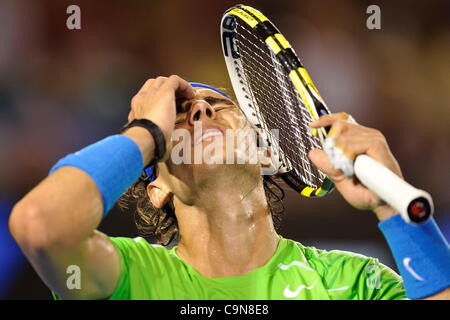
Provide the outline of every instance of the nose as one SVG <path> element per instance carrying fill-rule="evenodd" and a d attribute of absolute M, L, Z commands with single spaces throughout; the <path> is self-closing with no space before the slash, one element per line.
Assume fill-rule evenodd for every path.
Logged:
<path fill-rule="evenodd" d="M 198 100 L 193 103 L 190 111 L 189 120 L 190 125 L 194 125 L 194 121 L 211 120 L 215 120 L 216 116 L 214 109 L 212 108 L 210 104 L 203 100 Z"/>

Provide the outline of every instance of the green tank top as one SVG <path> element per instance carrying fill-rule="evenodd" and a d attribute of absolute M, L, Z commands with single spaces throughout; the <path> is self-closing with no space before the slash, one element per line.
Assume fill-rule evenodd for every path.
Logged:
<path fill-rule="evenodd" d="M 388 267 L 382 264 L 376 259 L 349 252 L 334 250 L 328 251 L 303 246 L 298 242 L 281 237 L 275 253 L 265 265 L 241 276 L 209 278 L 200 274 L 177 255 L 176 246 L 171 249 L 158 245 L 148 243 L 145 239 L 139 237 L 134 239 L 119 237 L 109 237 L 119 254 L 121 273 L 115 290 L 110 299 L 144 299 L 187 300 L 191 299 L 202 300 L 244 300 L 251 299 L 259 300 L 274 299 L 278 300 L 309 299 L 360 299 L 364 300 L 381 299 L 407 299 L 401 277 Z"/>

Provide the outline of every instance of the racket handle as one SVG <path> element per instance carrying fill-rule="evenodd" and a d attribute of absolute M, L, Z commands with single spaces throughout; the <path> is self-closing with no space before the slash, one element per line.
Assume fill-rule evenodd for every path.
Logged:
<path fill-rule="evenodd" d="M 354 171 L 356 176 L 362 184 L 377 195 L 393 208 L 398 211 L 406 222 L 414 224 L 419 224 L 425 222 L 432 216 L 434 209 L 432 198 L 428 193 L 412 186 L 388 169 L 367 155 L 360 155 L 356 157 L 354 164 Z"/>

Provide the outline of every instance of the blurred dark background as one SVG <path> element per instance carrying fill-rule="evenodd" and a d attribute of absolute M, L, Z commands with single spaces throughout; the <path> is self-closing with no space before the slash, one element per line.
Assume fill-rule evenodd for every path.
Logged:
<path fill-rule="evenodd" d="M 51 299 L 50 293 L 26 260 L 9 234 L 7 223 L 12 206 L 47 175 L 49 170 L 58 159 L 116 132 L 126 121 L 131 98 L 148 78 L 164 75 L 177 74 L 190 81 L 197 81 L 231 89 L 223 57 L 219 35 L 219 22 L 224 11 L 237 3 L 233 1 L 179 0 L 162 1 L 144 0 L 123 1 L 1 0 L 0 8 L 0 299 Z M 347 111 L 361 124 L 381 130 L 385 135 L 407 181 L 431 193 L 435 203 L 435 217 L 445 236 L 450 239 L 449 161 L 450 157 L 450 1 L 366 1 L 280 0 L 276 1 L 249 1 L 243 2 L 259 9 L 274 21 L 298 53 L 332 112 Z M 379 258 L 381 262 L 397 270 L 387 245 L 377 226 L 377 219 L 372 213 L 354 210 L 336 192 L 322 199 L 307 199 L 286 188 L 286 212 L 281 235 L 318 248 L 348 250 Z M 132 213 L 114 208 L 100 226 L 101 231 L 114 236 L 138 236 Z M 68 30 L 66 26 L 66 7 L 76 3 L 81 9 L 81 30 Z M 368 30 L 366 26 L 366 7 L 376 3 L 381 9 L 381 30 Z"/>

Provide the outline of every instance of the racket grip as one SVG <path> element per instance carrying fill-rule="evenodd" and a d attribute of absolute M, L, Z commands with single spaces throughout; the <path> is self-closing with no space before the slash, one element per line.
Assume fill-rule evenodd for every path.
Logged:
<path fill-rule="evenodd" d="M 354 171 L 356 176 L 362 184 L 382 199 L 393 208 L 398 211 L 406 222 L 414 224 L 419 224 L 425 222 L 432 216 L 434 209 L 432 198 L 428 193 L 412 186 L 388 169 L 367 155 L 360 155 L 356 157 L 354 164 Z"/>

